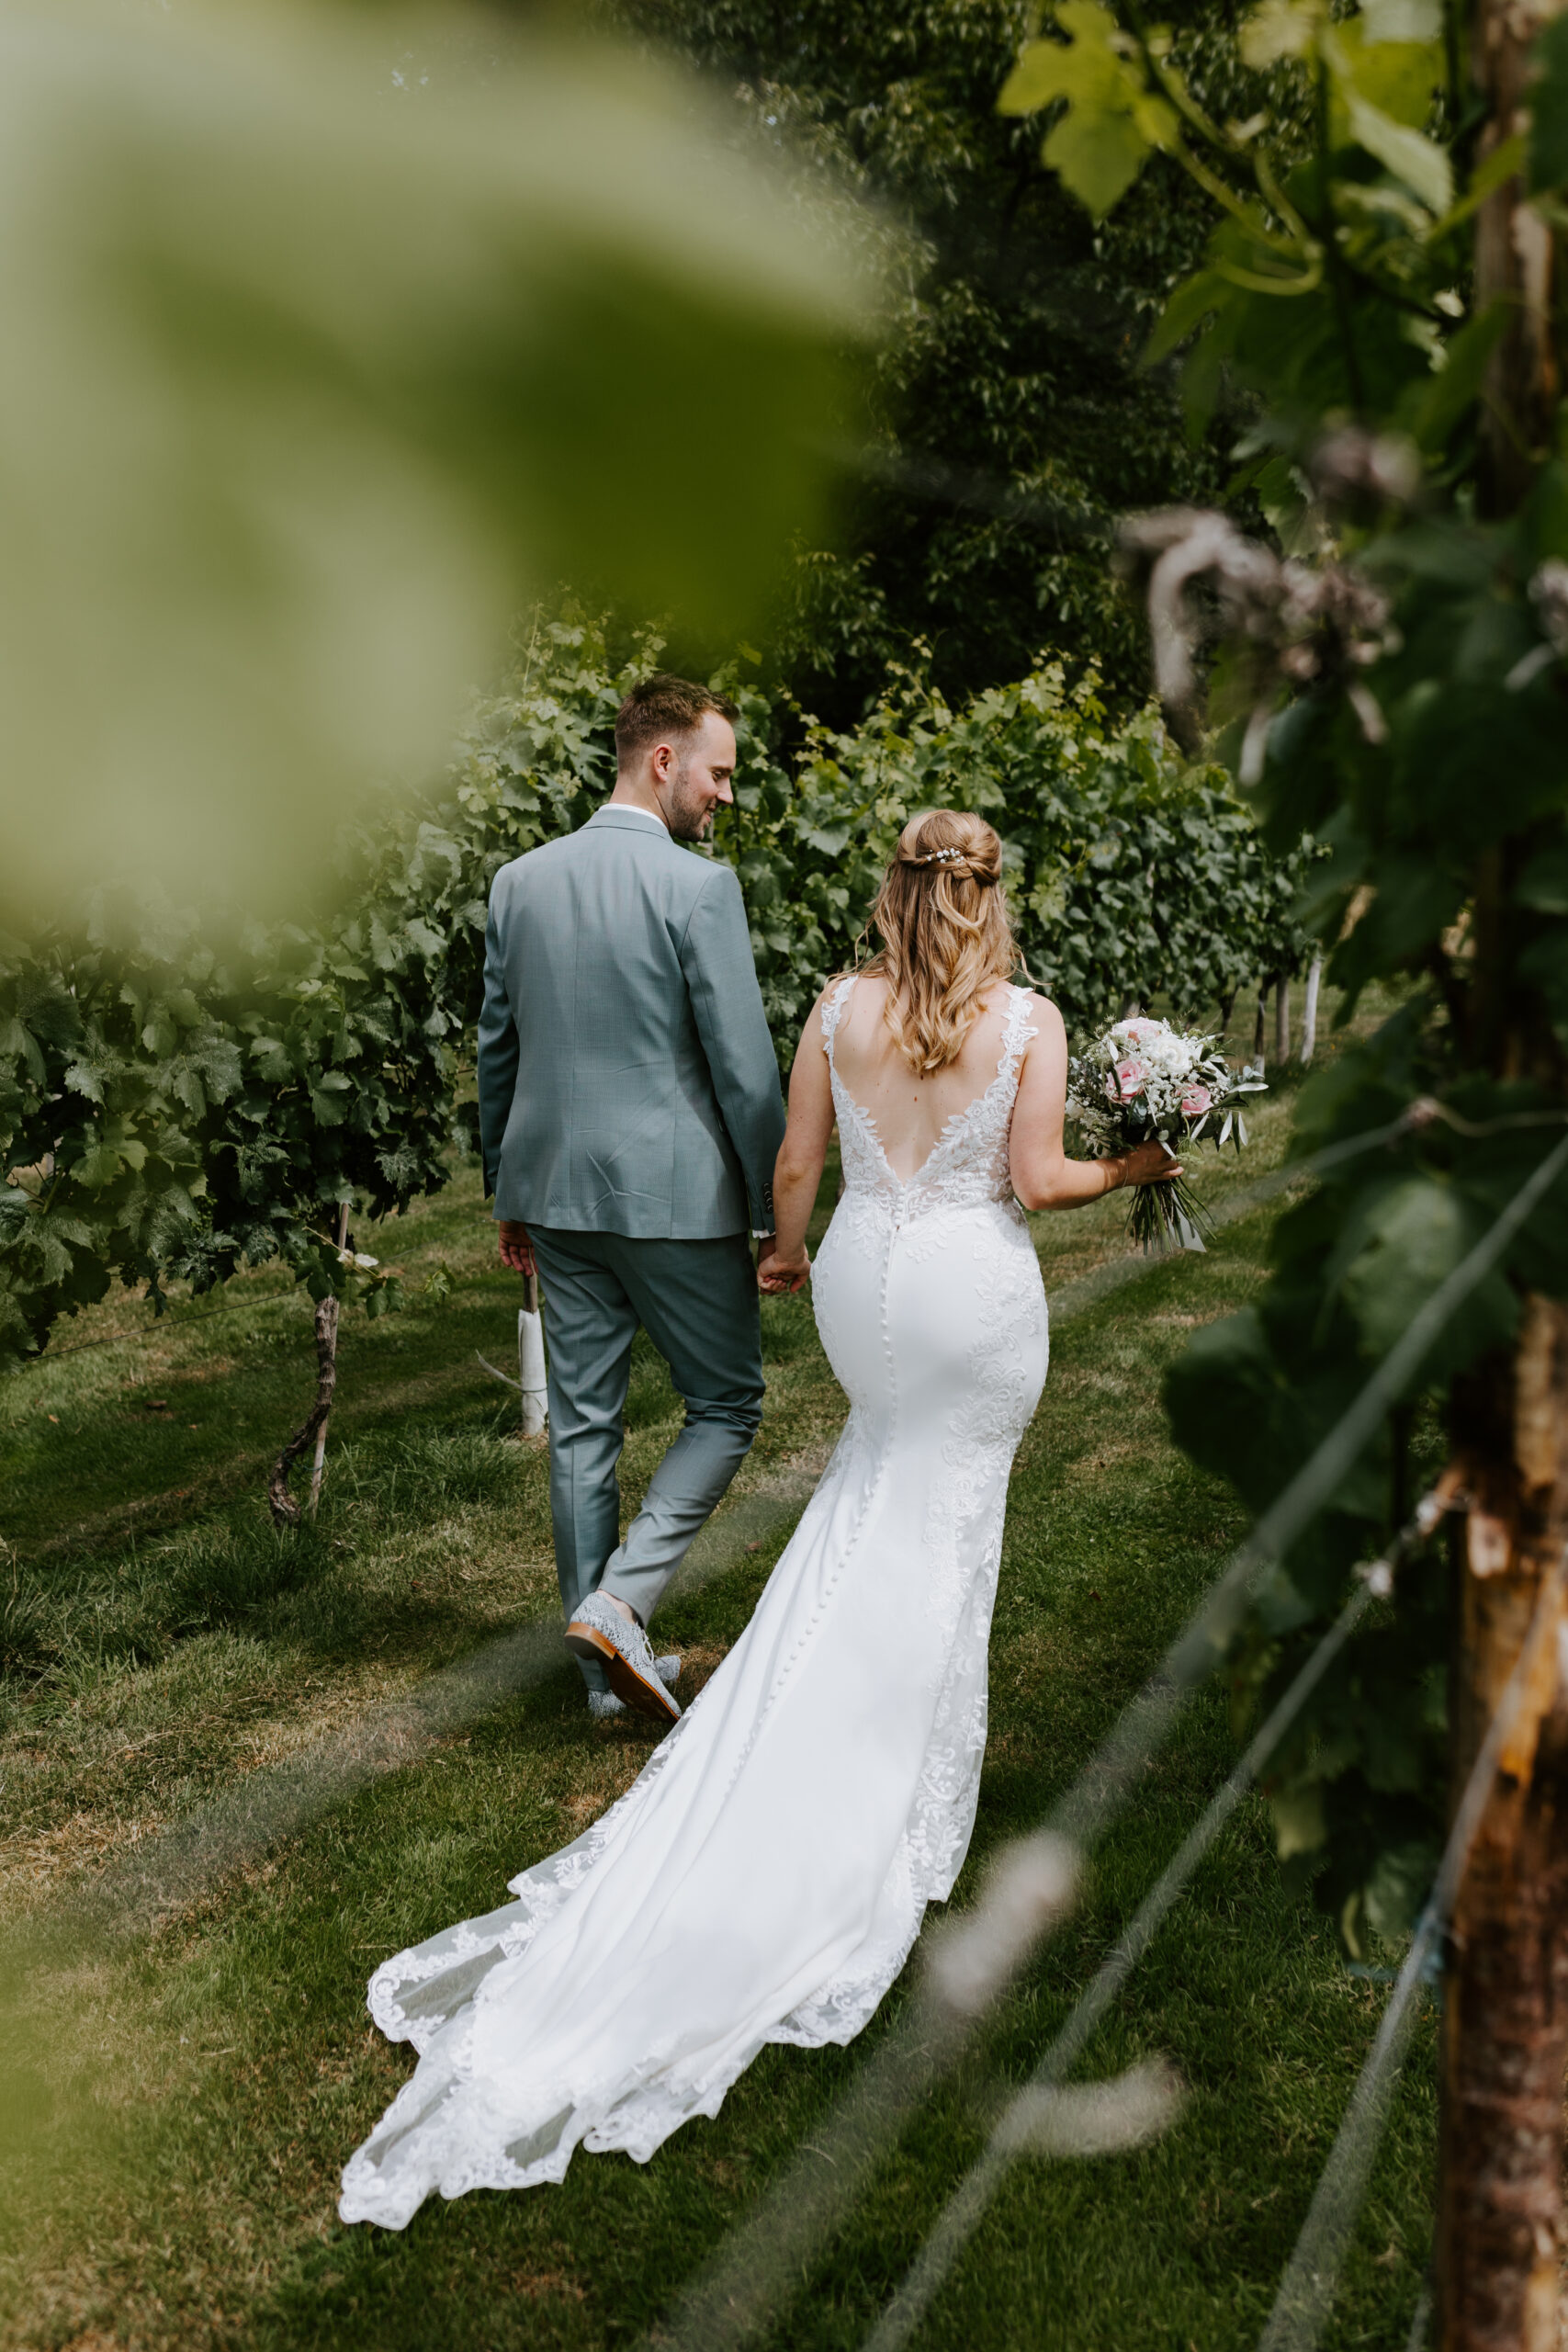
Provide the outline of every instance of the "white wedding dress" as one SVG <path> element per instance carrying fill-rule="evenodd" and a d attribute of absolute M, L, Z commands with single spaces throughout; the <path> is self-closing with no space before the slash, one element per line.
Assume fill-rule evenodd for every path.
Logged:
<path fill-rule="evenodd" d="M 987 1727 L 987 1657 L 1010 1463 L 1041 1393 L 1047 1361 L 1046 1302 L 1029 1232 L 1011 1195 L 1008 1151 L 1030 1000 L 1011 990 L 995 1080 L 947 1125 L 923 1167 L 907 1182 L 894 1175 L 873 1123 L 832 1069 L 834 1033 L 852 981 L 841 982 L 822 1013 L 846 1185 L 813 1271 L 818 1328 L 852 1408 L 837 1449 L 745 1632 L 630 1789 L 585 1836 L 510 1882 L 515 1900 L 398 1955 L 375 1973 L 368 2006 L 381 2030 L 421 2052 L 417 2069 L 344 2173 L 341 2215 L 401 2228 L 427 2196 L 560 2180 L 577 2143 L 646 2159 L 683 2122 L 716 2114 L 725 2093 L 765 2043 L 847 2043 L 865 2024 L 908 1958 L 927 1903 L 948 1896 L 971 1839 Z"/>

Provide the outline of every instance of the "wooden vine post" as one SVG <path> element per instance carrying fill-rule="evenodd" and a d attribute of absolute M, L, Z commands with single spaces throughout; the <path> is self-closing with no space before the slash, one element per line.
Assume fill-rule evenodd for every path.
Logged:
<path fill-rule="evenodd" d="M 336 1295 L 330 1295 L 318 1302 L 313 1318 L 318 1367 L 317 1393 L 310 1413 L 284 1445 L 270 1470 L 267 1482 L 268 1505 L 274 1521 L 280 1525 L 297 1526 L 301 1519 L 300 1506 L 289 1491 L 288 1481 L 293 1464 L 313 1440 L 314 1449 L 309 1510 L 312 1519 L 317 1512 L 323 1471 L 327 1425 L 334 1395 L 340 1302 Z M 337 1247 L 341 1253 L 346 1245 L 348 1205 L 344 1203 L 339 1210 Z"/>
<path fill-rule="evenodd" d="M 1534 1295 L 1526 1297 L 1513 1355 L 1501 1352 L 1454 1385 L 1450 1433 L 1472 1509 L 1456 1526 L 1454 1636 L 1450 1694 L 1453 1794 L 1463 1787 L 1493 1713 L 1537 1621 L 1520 1708 L 1456 1898 L 1445 1977 L 1437 2250 L 1438 2338 L 1448 2352 L 1556 2352 L 1562 2259 L 1564 2064 L 1568 2062 L 1568 1711 L 1560 1667 L 1561 1584 L 1556 1573 L 1568 1535 L 1568 1307 Z M 1513 513 L 1547 450 L 1560 388 L 1550 325 L 1553 240 L 1513 178 L 1486 199 L 1478 223 L 1475 312 L 1501 299 L 1507 310 L 1483 404 L 1482 498 L 1493 518 Z M 1503 872 L 1478 876 L 1470 1063 L 1501 1077 L 1531 1077 L 1564 1093 L 1562 1057 L 1553 1041 L 1516 1017 L 1504 994 Z M 1540 16 L 1527 0 L 1477 0 L 1472 67 L 1489 113 L 1482 155 L 1519 128 Z"/>
<path fill-rule="evenodd" d="M 322 1313 L 330 1310 L 330 1328 L 325 1334 L 331 1367 L 326 1403 L 317 1426 L 309 1504 L 310 1515 L 313 1521 L 317 1514 L 323 1476 L 328 1421 L 332 1394 L 334 1390 L 340 1302 L 335 1295 L 321 1303 L 318 1312 L 318 1351 L 320 1359 Z M 345 1201 L 340 1206 L 336 1241 L 340 1254 L 346 1249 L 349 1205 Z"/>

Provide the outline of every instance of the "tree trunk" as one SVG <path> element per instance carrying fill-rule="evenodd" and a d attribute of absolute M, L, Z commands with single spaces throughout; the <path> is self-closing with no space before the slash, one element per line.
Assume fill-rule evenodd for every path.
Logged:
<path fill-rule="evenodd" d="M 1314 1055 L 1319 996 L 1324 960 L 1321 954 L 1314 954 L 1307 975 L 1300 1059 L 1303 1066 L 1309 1065 Z"/>
<path fill-rule="evenodd" d="M 1442 2117 L 1436 2234 L 1442 2352 L 1557 2352 L 1564 2066 L 1568 2060 L 1568 1711 L 1559 1672 L 1559 1620 L 1541 1628 L 1522 1705 L 1456 1897 L 1446 1979 L 1442 2052 Z M 1460 1558 L 1450 1706 L 1456 1802 L 1519 1654 L 1546 1576 L 1568 1539 L 1568 1306 L 1530 1296 L 1514 1361 L 1495 1357 L 1455 1384 L 1451 1416 L 1457 1459 L 1472 1501 Z"/>
<path fill-rule="evenodd" d="M 1562 2212 L 1563 2086 L 1568 2050 L 1568 1727 L 1555 1624 L 1547 1626 L 1455 1903 L 1445 1991 L 1437 2250 L 1440 2345 L 1448 2352 L 1555 2352 Z M 1512 1364 L 1499 1355 L 1455 1384 L 1450 1412 L 1455 1450 L 1472 1498 L 1458 1578 L 1450 1706 L 1456 1800 L 1522 1644 L 1547 1571 L 1559 1559 L 1568 1529 L 1568 1307 L 1529 1297 Z M 1550 447 L 1561 382 L 1551 330 L 1555 259 L 1552 240 L 1516 175 L 1487 197 L 1477 217 L 1475 314 L 1502 304 L 1504 323 L 1489 365 L 1478 413 L 1480 512 L 1495 521 L 1516 512 Z M 1472 71 L 1487 116 L 1478 162 L 1523 126 L 1534 40 L 1558 0 L 1476 0 Z M 1503 1000 L 1502 880 L 1494 851 L 1476 872 L 1472 1058 L 1509 1075 L 1528 1057 Z"/>
<path fill-rule="evenodd" d="M 1290 977 L 1282 974 L 1277 981 L 1275 992 L 1275 1057 L 1281 1065 L 1289 1058 L 1291 1036 Z"/>
<path fill-rule="evenodd" d="M 1257 1008 L 1251 1061 L 1256 1069 L 1260 1072 L 1266 1068 L 1266 1018 L 1268 995 L 1270 983 L 1267 977 L 1260 984 Z"/>
<path fill-rule="evenodd" d="M 271 1469 L 267 1483 L 268 1504 L 275 1521 L 280 1525 L 298 1526 L 301 1516 L 300 1507 L 288 1490 L 288 1476 L 294 1462 L 323 1428 L 331 1409 L 335 1381 L 339 1301 L 333 1295 L 317 1303 L 314 1320 L 318 1364 L 318 1383 L 316 1399 L 309 1415 L 285 1444 Z"/>

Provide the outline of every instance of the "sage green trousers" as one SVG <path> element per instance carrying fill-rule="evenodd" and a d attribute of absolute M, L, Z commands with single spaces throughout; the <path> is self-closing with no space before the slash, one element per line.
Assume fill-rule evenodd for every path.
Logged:
<path fill-rule="evenodd" d="M 693 1539 L 727 1490 L 760 1425 L 763 1393 L 758 1296 L 750 1247 L 743 1233 L 712 1239 L 633 1238 L 603 1233 L 529 1227 L 540 1273 L 548 1363 L 550 1497 L 558 1576 L 567 1616 L 596 1589 L 627 1603 L 646 1625 Z M 660 1465 L 622 1543 L 618 1476 L 632 1343 L 639 1323 L 666 1363 L 685 1408 L 684 1426 Z M 598 1665 L 580 1660 L 590 1689 L 607 1688 Z"/>

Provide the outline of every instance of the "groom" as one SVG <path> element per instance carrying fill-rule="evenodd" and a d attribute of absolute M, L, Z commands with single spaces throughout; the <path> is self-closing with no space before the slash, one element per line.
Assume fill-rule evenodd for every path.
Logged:
<path fill-rule="evenodd" d="M 748 1238 L 772 1245 L 773 1164 L 785 1125 L 777 1068 L 758 989 L 741 894 L 733 870 L 688 848 L 708 837 L 716 807 L 732 802 L 735 707 L 699 685 L 662 673 L 638 684 L 616 714 L 617 781 L 607 803 L 577 833 L 549 842 L 501 868 L 491 888 L 478 1057 L 480 1134 L 487 1191 L 493 1192 L 502 1261 L 542 1277 L 547 1337 L 551 1510 L 568 1646 L 580 1660 L 594 1713 L 615 1712 L 616 1699 L 668 1724 L 682 1712 L 659 1676 L 644 1628 L 689 1544 L 724 1493 L 757 1430 L 763 1394 L 757 1290 Z M 632 1340 L 640 1322 L 663 1357 L 685 1405 L 685 1421 L 621 1544 L 617 1476 Z"/>

